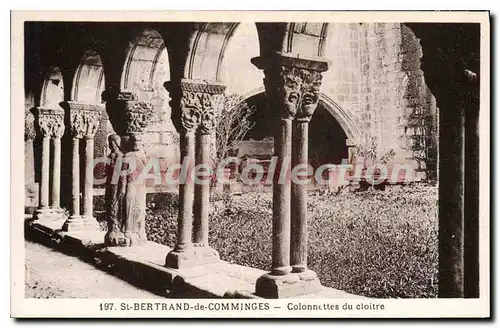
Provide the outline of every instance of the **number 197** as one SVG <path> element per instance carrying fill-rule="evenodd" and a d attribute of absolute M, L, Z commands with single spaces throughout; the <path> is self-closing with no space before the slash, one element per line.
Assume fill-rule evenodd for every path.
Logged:
<path fill-rule="evenodd" d="M 99 306 L 100 306 L 100 310 L 102 311 L 106 311 L 113 310 L 113 303 L 100 303 Z"/>

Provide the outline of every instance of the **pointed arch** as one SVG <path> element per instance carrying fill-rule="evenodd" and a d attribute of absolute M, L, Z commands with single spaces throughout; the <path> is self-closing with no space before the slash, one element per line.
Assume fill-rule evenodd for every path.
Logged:
<path fill-rule="evenodd" d="M 349 113 L 339 105 L 335 101 L 325 94 L 321 92 L 319 100 L 319 105 L 327 110 L 335 119 L 343 129 L 348 139 L 353 140 L 360 140 L 361 132 Z M 243 96 L 244 99 L 248 99 L 265 91 L 264 87 L 260 87 L 252 90 L 244 95 Z"/>

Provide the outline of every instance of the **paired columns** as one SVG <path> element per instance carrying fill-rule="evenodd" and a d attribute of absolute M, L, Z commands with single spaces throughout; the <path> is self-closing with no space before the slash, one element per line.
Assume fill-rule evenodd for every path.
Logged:
<path fill-rule="evenodd" d="M 93 216 L 93 171 L 94 165 L 93 161 L 94 157 L 94 136 L 97 131 L 104 106 L 99 104 L 89 104 L 71 101 L 67 101 L 70 121 L 70 130 L 72 138 L 72 203 L 69 217 L 63 226 L 63 231 L 71 231 L 85 229 L 98 230 L 98 224 L 96 220 Z M 80 167 L 80 143 L 83 138 L 85 145 L 85 151 L 83 155 L 84 161 L 84 165 L 83 169 L 84 175 L 83 204 L 83 213 L 80 213 L 80 184 L 81 178 L 79 173 L 83 170 Z"/>
<path fill-rule="evenodd" d="M 41 170 L 40 195 L 39 207 L 35 212 L 35 218 L 40 219 L 58 217 L 64 214 L 60 206 L 60 186 L 61 164 L 61 138 L 64 133 L 64 110 L 61 108 L 49 108 L 37 107 L 37 113 L 38 125 L 42 139 L 42 153 Z M 50 148 L 51 140 L 53 146 L 52 153 Z M 51 152 L 52 154 L 52 168 L 51 165 Z"/>
<path fill-rule="evenodd" d="M 175 248 L 166 256 L 166 266 L 177 269 L 191 267 L 220 261 L 218 252 L 209 247 L 208 241 L 209 221 L 209 203 L 210 185 L 209 172 L 212 168 L 210 157 L 210 149 L 211 133 L 214 127 L 214 109 L 216 102 L 216 98 L 224 92 L 226 86 L 216 83 L 209 83 L 202 81 L 183 79 L 178 82 L 168 82 L 167 87 L 172 99 L 171 104 L 173 115 L 173 119 L 180 133 L 181 162 L 187 175 L 180 177 L 179 188 L 180 207 L 178 217 L 178 223 L 177 242 Z"/>
<path fill-rule="evenodd" d="M 279 165 L 285 166 L 286 179 L 282 180 L 273 179 L 273 236 L 272 267 L 271 272 L 260 277 L 256 284 L 256 294 L 261 297 L 274 298 L 290 297 L 319 291 L 321 285 L 315 273 L 307 268 L 307 251 L 308 233 L 307 210 L 307 179 L 310 174 L 308 166 L 308 124 L 318 104 L 322 77 L 321 73 L 328 69 L 330 62 L 322 58 L 301 58 L 288 54 L 277 53 L 268 56 L 255 58 L 251 61 L 265 73 L 266 96 L 279 121 L 279 126 L 275 138 L 275 152 Z M 297 180 L 291 181 L 290 169 Z"/>

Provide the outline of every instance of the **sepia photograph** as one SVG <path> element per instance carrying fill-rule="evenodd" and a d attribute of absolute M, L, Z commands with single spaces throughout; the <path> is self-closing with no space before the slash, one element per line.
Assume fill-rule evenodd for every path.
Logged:
<path fill-rule="evenodd" d="M 489 203 L 490 29 L 488 12 L 298 12 L 264 12 L 260 15 L 231 12 L 221 16 L 214 12 L 13 12 L 12 17 L 12 163 L 11 255 L 12 316 L 186 317 L 357 317 L 398 316 L 398 304 L 405 304 L 405 316 L 453 316 L 490 317 Z"/>

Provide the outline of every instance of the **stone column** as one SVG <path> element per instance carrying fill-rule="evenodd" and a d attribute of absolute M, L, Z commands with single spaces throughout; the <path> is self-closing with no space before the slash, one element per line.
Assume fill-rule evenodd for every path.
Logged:
<path fill-rule="evenodd" d="M 194 195 L 194 182 L 190 176 L 195 162 L 195 130 L 186 128 L 186 129 L 180 132 L 181 164 L 186 167 L 186 174 L 184 183 L 180 182 L 179 185 L 179 203 L 180 205 L 178 217 L 178 224 L 177 241 L 174 251 L 181 252 L 188 250 L 192 247 L 192 234 Z M 177 266 L 173 264 L 174 267 Z"/>
<path fill-rule="evenodd" d="M 34 154 L 33 141 L 36 137 L 35 122 L 35 116 L 29 111 L 25 111 L 25 131 L 24 135 L 25 147 L 25 213 L 29 213 L 32 214 L 36 208 L 38 204 L 38 202 L 36 198 L 38 194 L 37 187 L 35 181 L 35 171 Z"/>
<path fill-rule="evenodd" d="M 256 284 L 256 294 L 261 297 L 274 298 L 291 297 L 318 291 L 321 286 L 314 272 L 307 270 L 307 185 L 301 185 L 291 184 L 291 176 L 282 172 L 290 172 L 291 168 L 283 169 L 292 157 L 294 164 L 308 164 L 307 143 L 307 133 L 308 123 L 318 103 L 321 83 L 321 72 L 328 70 L 329 62 L 321 58 L 312 58 L 306 59 L 290 54 L 275 53 L 265 56 L 251 59 L 253 63 L 259 68 L 264 70 L 265 78 L 266 96 L 280 123 L 275 138 L 275 156 L 282 167 L 280 177 L 273 182 L 273 240 L 272 267 L 271 272 L 260 277 Z M 292 146 L 292 122 L 295 118 L 296 122 L 293 126 L 295 141 Z"/>
<path fill-rule="evenodd" d="M 478 144 L 476 120 L 479 101 L 479 86 L 478 75 L 472 71 L 479 72 L 479 54 L 480 26 L 476 24 L 462 24 L 458 30 L 455 26 L 440 25 L 439 29 L 431 28 L 425 24 L 408 23 L 408 25 L 420 40 L 423 52 L 422 67 L 426 82 L 436 99 L 439 110 L 439 165 L 438 169 L 439 191 L 439 275 L 438 298 L 449 298 L 477 297 L 479 292 L 478 251 L 479 244 L 478 235 L 479 223 L 477 197 L 478 183 L 478 171 L 477 158 Z M 453 48 L 453 53 L 447 50 Z M 432 67 L 439 67 L 438 71 Z"/>
<path fill-rule="evenodd" d="M 208 246 L 208 236 L 209 184 L 194 184 L 194 165 L 205 164 L 210 165 L 210 149 L 211 133 L 213 129 L 214 107 L 217 95 L 222 94 L 226 87 L 218 83 L 183 79 L 179 84 L 170 83 L 168 88 L 171 95 L 174 121 L 180 132 L 181 161 L 187 173 L 186 181 L 179 181 L 179 188 L 180 206 L 178 220 L 178 231 L 176 247 L 166 256 L 166 266 L 177 269 L 198 266 L 219 261 L 219 253 Z"/>
<path fill-rule="evenodd" d="M 209 200 L 210 190 L 210 182 L 209 178 L 201 177 L 200 182 L 195 184 L 195 200 L 193 228 L 193 242 L 195 246 L 201 247 L 208 246 L 209 216 L 209 208 L 210 204 Z M 197 145 L 196 151 L 195 162 L 196 166 L 201 165 L 210 165 L 209 146 L 210 148 L 210 137 L 209 133 L 199 128 L 196 141 Z"/>
<path fill-rule="evenodd" d="M 308 239 L 307 204 L 308 199 L 307 194 L 308 185 L 300 183 L 292 183 L 291 232 L 291 256 L 292 272 L 297 273 L 305 272 L 307 268 L 307 243 Z M 310 117 L 296 119 L 293 128 L 293 146 L 294 150 L 292 156 L 292 162 L 293 166 L 300 165 L 304 167 L 308 165 L 308 129 Z"/>
<path fill-rule="evenodd" d="M 308 177 L 313 174 L 307 170 L 309 164 L 308 157 L 308 133 L 309 123 L 317 107 L 319 99 L 322 79 L 321 72 L 328 69 L 328 63 L 324 61 L 324 66 L 314 66 L 314 62 L 307 65 L 306 63 L 306 68 L 300 70 L 301 94 L 297 108 L 294 125 L 294 140 L 292 152 L 292 164 L 304 167 L 299 172 L 304 172 Z M 319 290 L 320 285 L 319 280 L 314 272 L 307 268 L 308 219 L 307 217 L 308 185 L 303 180 L 292 184 L 291 250 L 291 258 L 292 272 L 298 274 L 302 281 L 306 281 L 308 291 Z"/>
<path fill-rule="evenodd" d="M 49 203 L 49 188 L 50 180 L 49 182 L 50 174 L 50 135 L 49 135 L 42 131 L 42 148 L 41 171 L 40 194 L 40 208 L 44 209 L 48 209 Z"/>
<path fill-rule="evenodd" d="M 56 109 L 39 107 L 37 108 L 38 124 L 42 138 L 42 150 L 40 194 L 40 201 L 39 208 L 35 213 L 35 218 L 40 219 L 50 218 L 52 219 L 63 216 L 63 212 L 59 206 L 60 182 L 60 139 L 64 132 L 64 111 L 61 107 Z M 54 141 L 54 147 L 53 162 L 54 166 L 50 169 L 50 141 L 51 137 Z M 50 185 L 52 182 L 51 199 L 49 199 Z M 50 173 L 52 170 L 52 176 Z"/>
<path fill-rule="evenodd" d="M 51 172 L 51 190 L 50 207 L 54 209 L 60 209 L 60 186 L 61 164 L 61 140 L 62 134 L 60 135 L 54 133 L 52 136 L 53 150 L 53 166 Z"/>
<path fill-rule="evenodd" d="M 71 217 L 80 217 L 80 162 L 79 149 L 80 137 L 73 135 L 72 138 L 72 200 Z"/>
<path fill-rule="evenodd" d="M 153 107 L 150 102 L 139 100 L 137 95 L 131 92 L 124 91 L 117 93 L 113 99 L 107 99 L 106 105 L 108 114 L 115 131 L 121 138 L 121 144 L 120 149 L 123 154 L 120 178 L 116 187 L 118 190 L 117 194 L 106 199 L 106 202 L 118 203 L 117 218 L 108 218 L 108 229 L 112 231 L 112 235 L 107 234 L 105 240 L 106 246 L 141 246 L 147 242 L 145 227 L 146 205 L 146 187 L 144 177 L 147 160 L 141 140 L 144 131 L 153 118 Z M 114 204 L 107 203 L 105 208 L 114 208 Z"/>
<path fill-rule="evenodd" d="M 99 226 L 92 214 L 93 190 L 93 137 L 98 128 L 102 111 L 105 106 L 98 104 L 90 104 L 68 101 L 67 104 L 70 120 L 70 129 L 72 137 L 72 202 L 71 215 L 63 226 L 63 231 L 92 230 L 98 230 Z M 80 212 L 80 182 L 82 169 L 85 177 L 85 188 L 83 193 L 84 199 L 84 210 L 82 216 Z M 80 169 L 80 157 L 79 144 L 83 138 L 85 141 L 85 163 L 84 167 Z"/>

